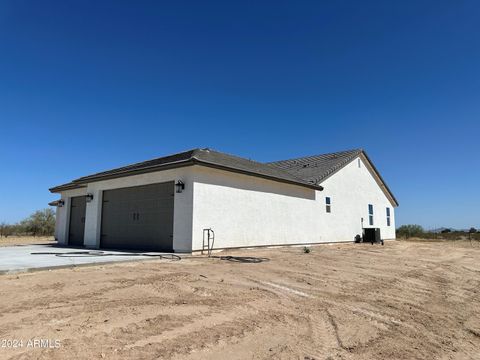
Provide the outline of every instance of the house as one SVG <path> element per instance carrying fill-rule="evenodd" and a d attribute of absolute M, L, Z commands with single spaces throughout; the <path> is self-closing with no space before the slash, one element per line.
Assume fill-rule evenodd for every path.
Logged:
<path fill-rule="evenodd" d="M 57 206 L 56 238 L 60 244 L 93 248 L 127 249 L 157 251 L 191 252 L 203 249 L 204 236 L 215 233 L 214 248 L 312 244 L 335 242 L 351 242 L 358 233 L 367 237 L 379 236 L 383 239 L 395 239 L 395 218 L 394 209 L 399 204 L 364 150 L 354 150 L 267 163 L 262 163 L 208 149 L 195 149 L 189 151 L 142 162 L 79 178 L 69 183 L 51 188 L 50 192 L 59 194 L 62 198 L 50 204 Z"/>

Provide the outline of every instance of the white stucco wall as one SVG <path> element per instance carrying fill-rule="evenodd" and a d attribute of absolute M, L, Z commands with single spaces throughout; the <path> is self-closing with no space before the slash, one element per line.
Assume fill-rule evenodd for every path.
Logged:
<path fill-rule="evenodd" d="M 193 250 L 199 250 L 202 246 L 203 229 L 212 228 L 215 232 L 215 247 L 220 248 L 312 242 L 321 242 L 320 224 L 315 221 L 312 212 L 316 208 L 318 192 L 314 190 L 251 176 L 202 167 L 196 167 L 194 180 L 193 221 Z"/>
<path fill-rule="evenodd" d="M 71 197 L 80 196 L 86 195 L 86 188 L 78 188 L 80 189 L 67 190 L 61 193 L 61 197 L 64 201 L 64 205 L 61 207 L 57 207 L 56 216 L 56 220 L 55 235 L 57 239 L 59 244 L 64 245 L 68 244 L 68 236 L 70 215 L 71 203 Z"/>
<path fill-rule="evenodd" d="M 69 215 L 70 211 L 70 197 L 82 195 L 89 193 L 93 194 L 93 200 L 86 205 L 85 233 L 84 238 L 84 246 L 91 248 L 98 248 L 100 244 L 101 219 L 102 203 L 102 195 L 104 190 L 145 185 L 170 181 L 182 180 L 185 184 L 185 190 L 181 193 L 175 193 L 174 206 L 174 236 L 173 243 L 174 251 L 179 252 L 191 252 L 192 224 L 192 207 L 193 194 L 192 167 L 185 167 L 169 170 L 95 182 L 88 184 L 87 188 L 78 189 L 65 191 L 61 193 L 62 197 L 65 201 L 65 205 L 57 210 L 57 227 L 58 239 L 60 244 L 67 244 L 68 238 Z"/>
<path fill-rule="evenodd" d="M 162 182 L 182 180 L 185 184 L 185 190 L 181 193 L 175 193 L 174 208 L 174 252 L 188 252 L 201 249 L 202 245 L 203 229 L 212 228 L 216 233 L 215 247 L 219 248 L 316 243 L 344 241 L 353 241 L 355 234 L 362 234 L 362 217 L 364 221 L 364 227 L 368 227 L 368 204 L 374 205 L 374 227 L 380 228 L 382 239 L 395 239 L 395 217 L 394 208 L 376 181 L 363 159 L 360 168 L 356 159 L 322 183 L 325 191 L 319 191 L 251 176 L 196 165 L 192 166 L 89 183 L 86 188 L 65 191 L 60 194 L 65 203 L 64 207 L 57 208 L 56 235 L 60 244 L 67 244 L 71 197 L 92 193 L 94 197 L 92 202 L 87 203 L 84 243 L 86 247 L 98 248 L 100 243 L 102 200 L 102 190 L 145 185 Z M 328 195 L 331 199 L 331 213 L 325 213 L 325 199 Z M 386 225 L 386 206 L 391 208 L 391 226 Z"/>
<path fill-rule="evenodd" d="M 385 194 L 377 183 L 369 170 L 365 161 L 360 158 L 360 168 L 358 165 L 358 158 L 351 162 L 338 172 L 328 178 L 321 184 L 324 188 L 322 195 L 323 208 L 325 208 L 325 197 L 331 197 L 331 213 L 327 214 L 323 209 L 322 216 L 326 218 L 326 224 L 328 225 L 323 232 L 327 238 L 333 239 L 333 241 L 342 240 L 351 240 L 353 234 L 361 234 L 362 224 L 361 220 L 363 217 L 363 227 L 368 228 L 380 228 L 382 239 L 395 239 L 395 213 L 394 208 Z M 374 205 L 374 225 L 370 227 L 369 223 L 368 204 Z M 390 226 L 387 226 L 386 207 L 390 207 L 391 221 Z"/>
<path fill-rule="evenodd" d="M 250 176 L 196 166 L 194 174 L 193 219 L 193 250 L 199 250 L 202 246 L 203 229 L 212 228 L 215 232 L 215 248 L 221 248 L 272 245 L 299 244 L 344 241 L 353 241 L 355 234 L 362 234 L 361 218 L 364 217 L 364 225 L 368 228 L 368 204 L 374 204 L 374 227 L 380 227 L 383 239 L 395 239 L 395 223 L 393 207 L 363 162 L 360 168 L 356 159 L 323 182 L 324 191 L 317 191 L 293 185 L 285 184 Z M 331 196 L 332 213 L 325 213 L 325 196 Z M 386 206 L 391 207 L 391 227 L 386 226 Z"/>

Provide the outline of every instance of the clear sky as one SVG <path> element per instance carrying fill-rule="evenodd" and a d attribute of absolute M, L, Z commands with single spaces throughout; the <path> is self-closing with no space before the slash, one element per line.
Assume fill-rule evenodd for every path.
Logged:
<path fill-rule="evenodd" d="M 397 225 L 416 222 L 426 227 L 480 227 L 480 1 L 385 1 L 222 1 L 38 1 L 4 0 L 0 2 L 0 221 L 16 222 L 57 197 L 46 189 L 83 175 L 192 148 L 207 147 L 261 161 L 268 161 L 364 147 L 401 203 L 397 211 Z"/>

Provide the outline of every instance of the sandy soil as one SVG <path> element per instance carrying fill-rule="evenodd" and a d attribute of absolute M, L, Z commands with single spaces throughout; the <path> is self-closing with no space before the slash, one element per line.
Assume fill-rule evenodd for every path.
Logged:
<path fill-rule="evenodd" d="M 9 246 L 23 245 L 36 244 L 45 244 L 52 243 L 52 244 L 56 243 L 55 239 L 51 236 L 40 236 L 36 237 L 30 236 L 9 236 L 7 237 L 0 237 L 0 247 Z"/>
<path fill-rule="evenodd" d="M 471 246 L 467 243 L 400 242 L 388 242 L 385 246 L 362 244 L 319 246 L 307 255 L 299 248 L 236 251 L 228 254 L 270 259 L 259 263 L 244 263 L 218 259 L 192 258 L 174 262 L 160 260 L 0 276 L 0 339 L 23 339 L 23 346 L 15 348 L 0 348 L 0 359 L 230 359 L 480 359 L 480 246 Z M 30 340 L 58 340 L 58 348 L 41 348 Z"/>

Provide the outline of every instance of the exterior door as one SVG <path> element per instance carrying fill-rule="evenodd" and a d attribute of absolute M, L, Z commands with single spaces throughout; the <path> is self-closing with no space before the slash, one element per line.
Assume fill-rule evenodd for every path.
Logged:
<path fill-rule="evenodd" d="M 156 251 L 173 251 L 173 225 L 174 203 L 174 182 L 169 182 L 103 191 L 102 223 L 100 247 L 105 248 Z"/>
<path fill-rule="evenodd" d="M 78 197 L 71 197 L 71 204 L 70 215 L 69 232 L 68 245 L 73 246 L 84 246 L 85 213 L 86 214 L 86 196 L 80 196 Z"/>

